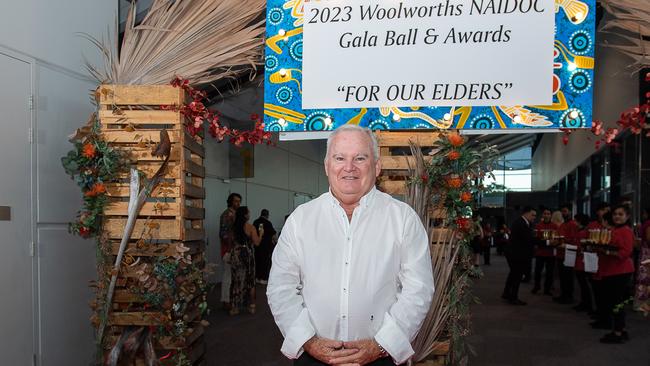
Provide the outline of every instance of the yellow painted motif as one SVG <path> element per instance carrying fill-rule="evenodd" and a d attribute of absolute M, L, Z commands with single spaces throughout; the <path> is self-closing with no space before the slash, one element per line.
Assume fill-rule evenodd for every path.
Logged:
<path fill-rule="evenodd" d="M 585 56 L 576 55 L 569 50 L 561 41 L 555 40 L 555 45 L 564 59 L 568 62 L 575 64 L 576 68 L 587 69 L 594 69 L 594 58 Z"/>
<path fill-rule="evenodd" d="M 546 116 L 533 112 L 526 108 L 522 106 L 514 106 L 508 107 L 504 106 L 500 106 L 499 109 L 504 113 L 510 117 L 513 125 L 519 124 L 532 127 L 543 127 L 552 125 L 552 122 L 549 121 Z M 519 122 L 515 122 L 515 117 L 517 116 L 521 117 Z"/>
<path fill-rule="evenodd" d="M 362 108 L 360 112 L 356 115 L 347 121 L 346 124 L 348 124 L 359 125 L 359 124 L 363 117 L 367 112 L 367 108 Z"/>
<path fill-rule="evenodd" d="M 301 84 L 297 79 L 292 76 L 294 72 L 302 74 L 301 69 L 283 69 L 273 73 L 269 77 L 269 81 L 274 84 L 282 84 L 287 83 L 291 81 L 295 81 L 298 85 L 298 90 L 302 95 Z M 284 76 L 283 74 L 284 71 Z"/>
<path fill-rule="evenodd" d="M 578 0 L 555 0 L 555 12 L 558 13 L 561 7 L 564 11 L 569 21 L 574 24 L 579 24 L 583 22 L 587 17 L 589 10 L 588 4 Z"/>
<path fill-rule="evenodd" d="M 283 35 L 278 34 L 270 37 L 266 39 L 266 45 L 273 51 L 278 54 L 284 53 L 278 44 L 281 41 L 287 41 L 288 39 L 297 35 L 302 34 L 304 28 L 300 27 L 301 28 L 297 28 L 289 30 Z"/>
<path fill-rule="evenodd" d="M 450 121 L 439 121 L 431 117 L 424 113 L 415 111 L 411 112 L 406 112 L 396 107 L 380 107 L 380 114 L 385 117 L 389 116 L 391 112 L 396 115 L 400 117 L 400 119 L 421 119 L 435 127 L 442 129 L 448 129 L 453 122 L 453 118 L 450 119 Z"/>
<path fill-rule="evenodd" d="M 531 107 L 544 110 L 549 110 L 562 111 L 568 109 L 568 104 L 566 100 L 566 98 L 562 90 L 559 90 L 557 93 L 558 101 L 555 102 L 551 105 L 535 105 L 531 106 Z"/>
<path fill-rule="evenodd" d="M 291 14 L 294 19 L 295 17 L 294 26 L 298 27 L 303 24 L 304 8 L 304 0 L 290 0 L 285 2 L 283 6 L 284 9 L 288 9 L 291 8 Z"/>
<path fill-rule="evenodd" d="M 305 114 L 277 105 L 266 103 L 264 105 L 264 113 L 269 116 L 279 119 L 281 118 L 289 122 L 298 124 L 302 124 L 306 116 Z"/>

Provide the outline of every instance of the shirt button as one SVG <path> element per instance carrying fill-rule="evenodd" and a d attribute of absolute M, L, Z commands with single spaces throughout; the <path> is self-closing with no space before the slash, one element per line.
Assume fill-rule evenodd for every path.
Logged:
<path fill-rule="evenodd" d="M 342 289 L 345 290 L 343 291 L 347 293 L 347 289 L 346 288 Z"/>
<path fill-rule="evenodd" d="M 345 319 L 346 319 L 346 315 L 343 315 L 342 318 Z"/>

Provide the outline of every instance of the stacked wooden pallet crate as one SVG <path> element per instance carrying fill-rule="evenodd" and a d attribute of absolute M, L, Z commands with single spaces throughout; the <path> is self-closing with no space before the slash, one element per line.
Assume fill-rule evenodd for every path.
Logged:
<path fill-rule="evenodd" d="M 380 151 L 380 156 L 382 171 L 379 181 L 379 187 L 386 193 L 397 196 L 405 196 L 407 189 L 407 182 L 409 178 L 409 166 L 414 167 L 414 159 L 411 155 L 410 147 L 410 141 L 420 146 L 425 154 L 433 152 L 433 144 L 440 138 L 440 133 L 435 132 L 377 131 L 376 135 Z M 444 212 L 439 209 L 432 209 L 429 216 L 434 219 L 443 217 Z M 426 155 L 425 159 L 430 161 L 430 156 Z"/>
<path fill-rule="evenodd" d="M 161 182 L 152 192 L 140 212 L 126 250 L 109 315 L 104 347 L 109 350 L 126 327 L 136 326 L 147 327 L 157 333 L 154 346 L 160 356 L 179 354 L 192 365 L 204 364 L 205 345 L 203 338 L 204 327 L 201 323 L 205 300 L 202 271 L 205 265 L 204 219 L 206 214 L 203 205 L 205 194 L 204 184 L 205 170 L 203 163 L 205 151 L 201 140 L 186 133 L 184 127 L 184 118 L 177 108 L 185 102 L 186 96 L 182 89 L 168 86 L 101 85 L 97 91 L 102 137 L 114 148 L 124 152 L 131 165 L 148 178 L 152 177 L 164 161 L 152 155 L 152 150 L 160 141 L 162 128 L 167 131 L 172 145 L 170 157 Z M 128 216 L 129 186 L 127 174 L 107 185 L 107 193 L 110 198 L 104 217 L 104 235 L 109 244 L 104 255 L 115 260 Z M 154 266 L 168 263 L 189 266 L 197 272 L 192 278 L 172 278 L 179 288 L 174 297 L 163 304 L 151 304 L 150 298 L 155 292 L 152 286 L 169 286 L 170 283 L 143 281 L 143 272 L 137 272 L 146 264 L 150 269 Z M 170 327 L 176 330 L 169 332 Z"/>

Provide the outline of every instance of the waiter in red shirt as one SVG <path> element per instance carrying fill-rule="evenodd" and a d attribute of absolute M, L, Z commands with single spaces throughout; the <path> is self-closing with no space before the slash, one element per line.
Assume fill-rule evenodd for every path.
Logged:
<path fill-rule="evenodd" d="M 534 287 L 531 293 L 537 294 L 541 288 L 541 279 L 542 271 L 545 270 L 544 289 L 544 295 L 551 295 L 551 289 L 553 284 L 555 261 L 553 247 L 550 246 L 550 240 L 553 232 L 557 231 L 558 227 L 551 222 L 552 211 L 547 208 L 543 208 L 540 222 L 535 225 L 535 230 L 537 241 L 537 245 L 535 249 Z M 543 236 L 545 231 L 548 237 Z"/>
<path fill-rule="evenodd" d="M 576 306 L 573 309 L 579 312 L 593 312 L 592 293 L 588 280 L 591 274 L 585 272 L 584 259 L 584 244 L 582 240 L 589 238 L 589 233 L 588 229 L 589 223 L 589 216 L 582 214 L 576 214 L 575 219 L 579 227 L 575 242 L 577 247 L 576 260 L 574 268 L 575 275 L 580 288 L 580 303 Z"/>
<path fill-rule="evenodd" d="M 634 245 L 634 233 L 629 224 L 630 213 L 629 206 L 621 205 L 615 207 L 612 213 L 612 220 L 614 224 L 611 235 L 610 245 L 617 248 L 616 252 L 607 253 L 599 256 L 599 265 L 598 274 L 602 279 L 602 286 L 604 293 L 605 305 L 613 325 L 613 331 L 600 339 L 601 343 L 622 343 L 628 340 L 629 336 L 625 330 L 625 308 L 624 304 L 630 296 L 629 285 L 635 267 L 631 257 Z"/>
<path fill-rule="evenodd" d="M 573 276 L 574 274 L 573 267 L 565 266 L 563 262 L 564 258 L 564 248 L 559 248 L 556 252 L 560 268 L 560 286 L 561 292 L 560 296 L 554 298 L 555 301 L 561 304 L 569 304 L 573 303 L 574 280 Z M 577 234 L 579 230 L 577 223 L 572 217 L 572 209 L 570 205 L 563 205 L 560 210 L 564 220 L 559 229 L 559 233 L 563 238 L 563 244 L 574 245 L 577 238 Z"/>
<path fill-rule="evenodd" d="M 590 278 L 591 287 L 593 291 L 594 304 L 595 308 L 592 317 L 595 321 L 591 323 L 594 328 L 610 329 L 608 313 L 604 309 L 601 278 L 597 274 L 593 274 Z M 596 219 L 590 222 L 586 230 L 600 230 L 612 227 L 611 226 L 611 212 L 610 205 L 604 201 L 596 208 Z"/>

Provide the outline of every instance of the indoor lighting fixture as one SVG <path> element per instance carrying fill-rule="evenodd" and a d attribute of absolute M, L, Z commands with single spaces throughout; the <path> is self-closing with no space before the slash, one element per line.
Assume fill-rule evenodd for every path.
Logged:
<path fill-rule="evenodd" d="M 579 114 L 577 111 L 574 110 L 569 113 L 569 117 L 572 119 L 574 119 L 578 118 Z"/>
<path fill-rule="evenodd" d="M 569 62 L 567 65 L 567 69 L 570 71 L 572 71 L 576 70 L 577 66 L 574 62 Z"/>
<path fill-rule="evenodd" d="M 278 122 L 282 127 L 286 127 L 287 123 L 285 119 L 284 118 L 280 118 L 278 121 Z"/>
<path fill-rule="evenodd" d="M 402 118 L 398 115 L 396 114 L 393 114 L 393 117 L 392 117 L 394 121 L 398 121 Z"/>
<path fill-rule="evenodd" d="M 287 74 L 287 70 L 283 68 L 279 71 L 280 76 L 285 77 Z"/>
<path fill-rule="evenodd" d="M 513 119 L 514 122 L 518 124 L 521 123 L 522 119 L 523 118 L 519 115 L 515 115 Z"/>
<path fill-rule="evenodd" d="M 326 117 L 324 121 L 327 126 L 331 126 L 332 124 L 332 119 L 330 117 Z"/>
<path fill-rule="evenodd" d="M 281 29 L 278 31 L 278 35 L 282 37 L 285 36 L 286 32 L 284 29 Z"/>
<path fill-rule="evenodd" d="M 451 119 L 451 115 L 449 113 L 445 113 L 445 116 L 444 114 L 443 118 L 445 121 L 449 121 Z"/>

